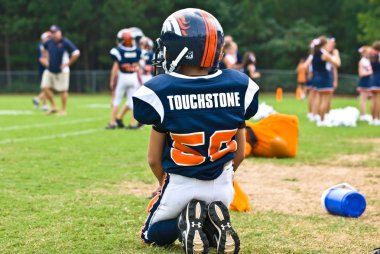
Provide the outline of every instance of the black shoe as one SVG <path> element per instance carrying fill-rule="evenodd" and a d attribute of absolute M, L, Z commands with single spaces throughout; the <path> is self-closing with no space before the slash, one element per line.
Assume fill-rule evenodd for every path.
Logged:
<path fill-rule="evenodd" d="M 123 119 L 116 119 L 116 123 L 118 128 L 124 128 L 125 126 L 122 120 Z"/>
<path fill-rule="evenodd" d="M 193 198 L 182 211 L 178 219 L 178 227 L 180 231 L 180 240 L 184 249 L 186 254 L 195 253 L 208 253 L 209 244 L 206 236 L 202 229 L 205 219 L 207 215 L 206 205 L 204 201 L 194 200 Z"/>
<path fill-rule="evenodd" d="M 208 217 L 205 222 L 204 230 L 210 243 L 210 246 L 217 248 L 217 253 L 220 254 L 226 253 L 235 254 L 239 253 L 240 247 L 240 242 L 239 238 L 237 234 L 232 227 L 229 212 L 227 207 L 220 201 L 216 201 L 209 204 L 208 209 Z"/>
<path fill-rule="evenodd" d="M 128 129 L 136 130 L 141 128 L 143 125 L 144 124 L 139 124 L 135 125 L 128 125 L 127 128 Z"/>
<path fill-rule="evenodd" d="M 110 130 L 112 129 L 116 129 L 117 128 L 117 124 L 110 124 L 112 123 L 109 124 L 104 128 Z"/>

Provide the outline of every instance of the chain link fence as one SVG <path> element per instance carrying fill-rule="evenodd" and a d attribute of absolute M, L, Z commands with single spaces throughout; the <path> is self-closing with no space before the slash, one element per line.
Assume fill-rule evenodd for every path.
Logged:
<path fill-rule="evenodd" d="M 70 78 L 70 92 L 81 93 L 99 93 L 109 91 L 109 84 L 110 70 L 91 70 L 89 71 L 71 71 Z M 0 93 L 34 93 L 39 91 L 40 81 L 37 71 L 14 71 L 10 72 L 0 71 Z M 277 87 L 281 87 L 285 92 L 294 92 L 297 84 L 295 71 L 283 70 L 259 70 L 261 73 L 261 78 L 255 81 L 259 84 L 262 92 L 274 92 Z M 339 85 L 336 91 L 337 94 L 351 95 L 355 94 L 358 77 L 355 75 L 343 74 L 339 74 Z"/>

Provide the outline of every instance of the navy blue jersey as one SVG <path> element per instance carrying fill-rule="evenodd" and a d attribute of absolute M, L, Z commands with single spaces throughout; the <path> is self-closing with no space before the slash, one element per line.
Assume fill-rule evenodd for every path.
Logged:
<path fill-rule="evenodd" d="M 371 61 L 372 71 L 373 69 L 373 74 L 370 82 L 371 86 L 376 87 L 380 87 L 380 68 L 379 55 L 378 55 L 374 57 L 373 61 Z"/>
<path fill-rule="evenodd" d="M 143 58 L 145 61 L 145 65 L 143 69 L 143 74 L 146 75 L 152 75 L 153 73 L 153 69 L 152 62 L 154 55 L 153 51 L 142 50 L 142 54 Z"/>
<path fill-rule="evenodd" d="M 141 53 L 141 49 L 140 49 L 136 47 L 126 47 L 122 45 L 118 45 L 116 48 L 112 48 L 110 52 L 111 58 L 118 63 L 119 68 L 120 72 L 125 73 L 132 73 L 137 71 L 139 66 L 139 62 L 142 56 Z"/>
<path fill-rule="evenodd" d="M 52 39 L 48 40 L 47 42 L 43 44 L 44 49 L 48 50 L 49 56 L 49 63 L 48 70 L 53 73 L 59 73 L 62 71 L 60 67 L 60 65 L 69 61 L 69 58 L 74 51 L 78 51 L 79 52 L 76 46 L 68 39 L 64 37 L 59 41 L 57 42 Z"/>
<path fill-rule="evenodd" d="M 323 56 L 322 50 L 320 50 L 315 53 L 314 53 L 312 61 L 313 75 L 313 86 L 315 86 L 318 88 L 322 88 L 329 87 L 333 85 L 333 76 L 329 70 L 327 63 L 327 62 L 322 60 L 322 54 Z"/>
<path fill-rule="evenodd" d="M 328 72 L 326 65 L 326 61 L 324 61 L 321 59 L 322 53 L 322 51 L 317 51 L 313 56 L 312 65 L 314 73 L 315 72 Z"/>
<path fill-rule="evenodd" d="M 247 75 L 235 70 L 219 70 L 213 74 L 199 77 L 190 77 L 175 73 L 158 75 L 148 82 L 136 92 L 133 98 L 134 108 L 134 117 L 141 123 L 151 125 L 158 131 L 166 134 L 166 140 L 163 155 L 163 167 L 166 172 L 204 180 L 216 179 L 222 172 L 223 165 L 234 158 L 236 149 L 235 135 L 238 129 L 245 127 L 245 120 L 251 118 L 258 110 L 258 92 L 259 88 Z"/>
<path fill-rule="evenodd" d="M 375 56 L 373 61 L 371 61 L 371 64 L 374 75 L 376 72 L 376 74 L 380 74 L 380 68 L 379 55 Z"/>

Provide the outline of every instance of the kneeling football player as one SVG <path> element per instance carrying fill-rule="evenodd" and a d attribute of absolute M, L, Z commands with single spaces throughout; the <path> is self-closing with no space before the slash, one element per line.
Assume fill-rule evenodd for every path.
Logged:
<path fill-rule="evenodd" d="M 156 56 L 163 56 L 161 63 L 166 73 L 155 77 L 149 81 L 133 95 L 134 115 L 138 122 L 152 126 L 148 151 L 148 162 L 161 187 L 160 191 L 151 201 L 148 208 L 149 214 L 141 233 L 141 237 L 145 243 L 153 243 L 164 246 L 172 243 L 179 238 L 186 253 L 207 253 L 210 247 L 217 247 L 217 253 L 238 253 L 240 248 L 240 239 L 231 224 L 228 208 L 234 197 L 233 180 L 234 173 L 244 158 L 245 134 L 245 121 L 256 113 L 258 106 L 258 86 L 245 74 L 235 70 L 218 70 L 218 63 L 221 58 L 224 37 L 222 28 L 217 19 L 206 11 L 191 8 L 180 10 L 172 14 L 165 20 L 157 46 Z"/>

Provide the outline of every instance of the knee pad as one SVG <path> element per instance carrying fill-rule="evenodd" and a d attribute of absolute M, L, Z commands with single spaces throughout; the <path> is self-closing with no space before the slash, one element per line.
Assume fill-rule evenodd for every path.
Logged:
<path fill-rule="evenodd" d="M 170 220 L 160 221 L 153 224 L 149 227 L 148 232 L 148 237 L 149 241 L 153 242 L 158 245 L 161 246 L 169 245 L 176 241 L 178 239 L 179 235 L 179 230 L 177 224 L 177 219 L 172 219 Z"/>

